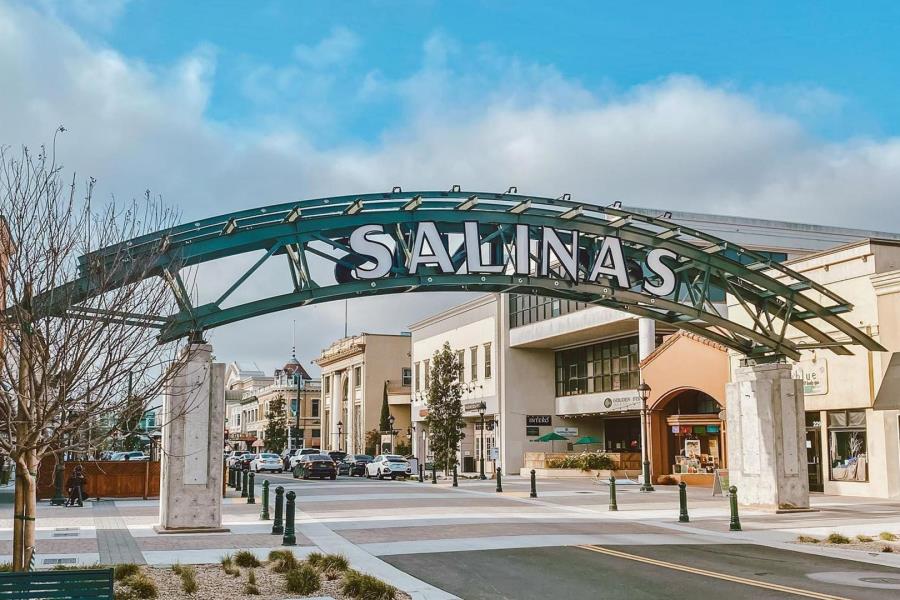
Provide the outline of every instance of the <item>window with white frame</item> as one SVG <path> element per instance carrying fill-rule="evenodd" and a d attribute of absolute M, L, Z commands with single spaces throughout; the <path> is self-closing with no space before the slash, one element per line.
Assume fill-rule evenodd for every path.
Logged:
<path fill-rule="evenodd" d="M 484 344 L 484 378 L 489 380 L 492 376 L 492 356 L 491 354 L 492 344 L 489 342 Z"/>
<path fill-rule="evenodd" d="M 470 348 L 470 381 L 478 381 L 478 347 L 474 346 Z"/>

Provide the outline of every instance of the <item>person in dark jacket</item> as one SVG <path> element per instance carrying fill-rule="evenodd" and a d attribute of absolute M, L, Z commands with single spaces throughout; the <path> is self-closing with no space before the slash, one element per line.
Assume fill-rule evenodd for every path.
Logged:
<path fill-rule="evenodd" d="M 68 480 L 66 484 L 69 496 L 65 506 L 75 506 L 76 502 L 79 507 L 83 507 L 83 500 L 85 497 L 85 488 L 87 480 L 84 474 L 82 466 L 79 465 L 75 467 L 73 474 Z"/>

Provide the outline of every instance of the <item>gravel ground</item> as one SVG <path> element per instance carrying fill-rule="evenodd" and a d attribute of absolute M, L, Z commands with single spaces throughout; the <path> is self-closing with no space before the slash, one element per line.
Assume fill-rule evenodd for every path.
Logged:
<path fill-rule="evenodd" d="M 842 544 L 829 543 L 824 537 L 814 536 L 819 542 L 803 541 L 798 540 L 796 543 L 841 549 L 845 549 L 879 553 L 885 552 L 885 548 L 891 548 L 891 552 L 900 554 L 900 540 L 896 541 L 884 541 L 879 539 L 877 535 L 872 535 L 873 541 L 869 542 L 861 542 L 854 537 L 850 537 L 850 543 Z"/>
<path fill-rule="evenodd" d="M 196 593 L 189 596 L 182 591 L 180 578 L 168 568 L 143 567 L 142 571 L 151 577 L 157 585 L 159 593 L 158 600 L 182 600 L 189 598 L 196 600 L 245 600 L 249 599 L 276 600 L 329 596 L 339 600 L 352 600 L 347 596 L 342 595 L 339 590 L 340 580 L 329 581 L 323 577 L 321 589 L 311 596 L 302 596 L 284 591 L 284 575 L 269 571 L 265 566 L 253 569 L 260 595 L 256 596 L 249 596 L 243 592 L 248 576 L 248 569 L 242 568 L 240 577 L 227 576 L 220 565 L 195 565 L 198 588 Z M 402 592 L 397 592 L 396 600 L 409 600 L 409 596 Z"/>

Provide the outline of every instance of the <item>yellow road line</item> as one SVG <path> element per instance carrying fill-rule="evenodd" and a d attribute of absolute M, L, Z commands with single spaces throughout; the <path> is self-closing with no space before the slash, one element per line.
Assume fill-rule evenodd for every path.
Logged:
<path fill-rule="evenodd" d="M 579 548 L 619 558 L 641 562 L 665 568 L 742 584 L 822 600 L 851 600 L 844 597 L 831 595 L 818 592 L 785 586 L 706 570 L 658 560 L 601 547 L 588 545 L 578 545 Z"/>

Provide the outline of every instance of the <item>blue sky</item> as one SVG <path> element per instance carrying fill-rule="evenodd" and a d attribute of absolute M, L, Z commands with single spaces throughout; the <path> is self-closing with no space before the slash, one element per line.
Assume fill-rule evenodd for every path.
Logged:
<path fill-rule="evenodd" d="M 424 44 L 438 36 L 447 47 L 443 69 L 472 78 L 469 96 L 474 101 L 488 93 L 504 59 L 545 66 L 599 96 L 676 74 L 691 75 L 756 96 L 762 105 L 794 115 L 822 137 L 896 134 L 900 125 L 900 105 L 893 96 L 900 87 L 899 3 L 867 3 L 866 10 L 844 2 L 673 3 L 669 2 L 481 1 L 255 2 L 199 2 L 134 0 L 125 4 L 116 20 L 105 27 L 91 27 L 72 15 L 67 18 L 96 38 L 128 56 L 158 65 L 166 65 L 206 44 L 215 53 L 217 65 L 207 114 L 220 121 L 246 123 L 263 120 L 273 107 L 247 95 L 241 83 L 253 68 L 285 69 L 298 64 L 297 46 L 312 49 L 343 33 L 348 45 L 334 51 L 345 53 L 317 69 L 316 81 L 300 81 L 277 100 L 286 105 L 315 93 L 326 99 L 337 115 L 325 125 L 282 106 L 279 111 L 313 133 L 316 142 L 324 146 L 352 141 L 371 142 L 403 120 L 409 101 L 375 93 L 359 98 L 367 77 L 388 81 L 403 80 L 422 68 Z M 818 91 L 822 104 L 813 107 L 781 97 L 782 90 L 799 88 Z"/>
<path fill-rule="evenodd" d="M 672 3 L 437 1 L 274 2 L 200 2 L 152 0 L 0 0 L 0 145 L 38 147 L 62 124 L 67 132 L 57 137 L 57 157 L 77 180 L 96 179 L 95 198 L 121 203 L 147 191 L 188 219 L 310 197 L 402 189 L 518 190 L 522 193 L 555 197 L 568 192 L 578 201 L 745 216 L 900 232 L 900 68 L 900 4 L 884 2 L 860 6 L 834 2 Z M 270 315 L 216 331 L 213 341 L 222 360 L 257 360 L 268 370 L 285 360 L 295 317 L 305 363 L 343 332 L 343 306 L 337 303 Z M 461 299 L 433 294 L 353 301 L 349 330 L 394 332 Z M 253 257 L 243 257 L 245 264 L 215 262 L 197 276 L 205 299 L 213 299 Z M 239 290 L 237 299 L 248 300 L 287 284 L 285 272 L 261 270 Z"/>

